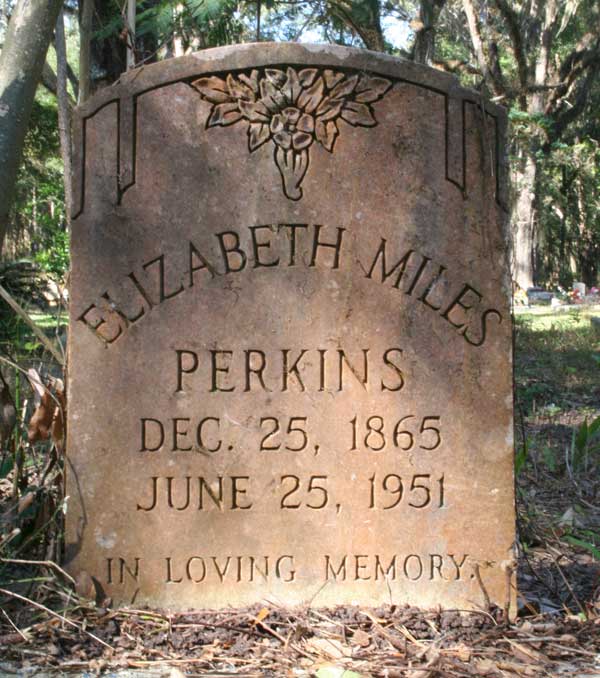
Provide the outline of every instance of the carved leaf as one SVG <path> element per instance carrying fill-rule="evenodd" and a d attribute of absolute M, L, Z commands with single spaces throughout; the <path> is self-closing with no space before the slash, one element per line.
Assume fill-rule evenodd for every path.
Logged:
<path fill-rule="evenodd" d="M 212 76 L 210 77 L 204 77 L 197 80 L 192 83 L 192 86 L 197 89 L 204 98 L 211 103 L 215 104 L 219 104 L 233 101 L 232 97 L 230 96 L 226 82 L 216 76 Z"/>
<path fill-rule="evenodd" d="M 393 85 L 390 81 L 383 78 L 362 76 L 356 88 L 354 100 L 359 103 L 371 103 L 381 98 L 388 90 Z"/>
<path fill-rule="evenodd" d="M 304 110 L 308 113 L 312 113 L 317 107 L 323 98 L 324 84 L 323 79 L 319 77 L 311 86 L 306 89 L 302 90 L 297 102 L 298 107 Z"/>
<path fill-rule="evenodd" d="M 377 123 L 369 107 L 365 104 L 353 102 L 347 102 L 341 113 L 342 119 L 354 126 L 371 127 L 376 125 Z"/>
<path fill-rule="evenodd" d="M 229 93 L 233 99 L 240 99 L 248 101 L 254 101 L 255 98 L 252 89 L 242 82 L 237 80 L 230 74 L 227 75 L 227 85 Z"/>
<path fill-rule="evenodd" d="M 287 70 L 287 78 L 282 90 L 290 104 L 294 104 L 297 100 L 302 90 L 298 76 L 295 70 L 290 67 Z"/>
<path fill-rule="evenodd" d="M 249 87 L 250 87 L 255 94 L 258 94 L 259 90 L 258 79 L 258 72 L 255 68 L 249 76 L 241 73 L 238 77 L 240 81 L 241 81 Z"/>
<path fill-rule="evenodd" d="M 315 68 L 310 68 L 308 69 L 304 69 L 298 73 L 298 77 L 301 85 L 304 88 L 310 87 L 313 83 L 317 74 L 318 70 Z"/>
<path fill-rule="evenodd" d="M 324 71 L 325 84 L 326 83 L 328 89 L 333 89 L 344 77 L 344 73 L 335 72 L 329 69 Z"/>
<path fill-rule="evenodd" d="M 270 112 L 275 114 L 287 106 L 287 101 L 284 95 L 267 79 L 260 80 L 260 87 L 261 99 Z"/>
<path fill-rule="evenodd" d="M 279 89 L 283 86 L 286 81 L 286 75 L 284 72 L 277 69 L 266 69 L 265 74 L 267 78 L 273 85 Z"/>
<path fill-rule="evenodd" d="M 264 144 L 270 137 L 269 125 L 262 123 L 250 123 L 248 130 L 248 140 L 250 153 L 252 152 Z"/>
<path fill-rule="evenodd" d="M 309 147 L 313 143 L 313 138 L 311 134 L 299 131 L 298 131 L 292 135 L 292 141 L 294 149 L 298 150 L 302 150 Z"/>
<path fill-rule="evenodd" d="M 331 120 L 337 117 L 341 112 L 344 102 L 341 100 L 334 101 L 327 97 L 326 97 L 318 107 L 316 113 L 317 117 L 324 121 Z"/>
<path fill-rule="evenodd" d="M 346 97 L 353 92 L 355 88 L 358 81 L 358 75 L 354 75 L 343 80 L 338 83 L 332 90 L 329 95 L 331 99 L 338 99 Z"/>
<path fill-rule="evenodd" d="M 220 126 L 227 126 L 235 123 L 244 117 L 243 116 L 238 107 L 238 103 L 221 103 L 223 104 L 214 105 L 207 123 L 207 127 Z"/>
<path fill-rule="evenodd" d="M 311 134 L 314 130 L 314 119 L 310 114 L 304 113 L 299 119 L 296 126 L 297 130 Z"/>
<path fill-rule="evenodd" d="M 316 123 L 315 132 L 317 139 L 325 149 L 331 153 L 333 150 L 336 138 L 339 132 L 336 123 L 332 120 L 324 122 L 322 118 L 318 118 Z"/>
<path fill-rule="evenodd" d="M 269 123 L 269 113 L 265 105 L 262 101 L 254 102 L 239 101 L 239 108 L 245 117 L 251 122 Z"/>
<path fill-rule="evenodd" d="M 282 148 L 288 151 L 292 146 L 292 136 L 289 132 L 285 131 L 279 131 L 274 134 L 273 138 L 277 146 Z"/>

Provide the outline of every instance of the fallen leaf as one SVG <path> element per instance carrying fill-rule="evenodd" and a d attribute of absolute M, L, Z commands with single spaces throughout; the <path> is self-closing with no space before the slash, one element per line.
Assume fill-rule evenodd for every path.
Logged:
<path fill-rule="evenodd" d="M 315 676 L 318 678 L 363 678 L 362 675 L 355 672 L 333 664 L 326 664 L 320 666 L 315 672 Z"/>
<path fill-rule="evenodd" d="M 16 410 L 14 402 L 7 383 L 0 372 L 1 389 L 0 390 L 0 448 L 4 448 L 5 444 L 9 441 L 16 423 Z"/>
<path fill-rule="evenodd" d="M 513 640 L 509 639 L 509 643 L 512 645 L 515 656 L 527 662 L 546 663 L 547 659 L 543 654 L 525 645 Z"/>
<path fill-rule="evenodd" d="M 454 647 L 448 648 L 444 653 L 452 654 L 457 657 L 461 661 L 466 663 L 470 661 L 472 654 L 472 649 L 463 643 L 460 643 Z"/>
<path fill-rule="evenodd" d="M 55 409 L 52 422 L 51 431 L 51 437 L 58 450 L 62 452 L 64 441 L 64 420 L 66 413 L 66 399 L 63 381 L 57 378 L 54 383 L 54 394 L 58 403 L 57 407 Z"/>
<path fill-rule="evenodd" d="M 18 505 L 17 513 L 20 515 L 30 507 L 35 497 L 35 492 L 29 492 L 20 498 Z"/>
<path fill-rule="evenodd" d="M 351 648 L 336 639 L 318 638 L 313 637 L 306 641 L 305 644 L 307 649 L 314 651 L 331 659 L 341 659 L 345 657 L 350 657 L 352 653 Z"/>
<path fill-rule="evenodd" d="M 371 636 L 367 633 L 361 629 L 357 629 L 354 633 L 351 639 L 351 642 L 362 647 L 367 647 L 371 642 Z"/>
<path fill-rule="evenodd" d="M 82 570 L 76 578 L 75 588 L 78 596 L 86 600 L 96 601 L 97 593 L 95 584 L 91 576 L 86 571 Z"/>
<path fill-rule="evenodd" d="M 38 372 L 34 368 L 30 368 L 27 373 L 28 379 L 34 394 L 34 406 L 37 408 L 39 405 L 42 397 L 46 390 L 43 384 L 40 376 Z"/>
<path fill-rule="evenodd" d="M 475 662 L 479 671 L 481 675 L 485 675 L 487 673 L 491 673 L 494 675 L 498 675 L 498 668 L 495 662 L 489 659 L 485 658 L 476 658 Z"/>
<path fill-rule="evenodd" d="M 559 520 L 557 525 L 572 527 L 575 521 L 575 512 L 573 507 L 569 507 L 563 514 Z"/>
<path fill-rule="evenodd" d="M 31 444 L 40 441 L 49 439 L 50 433 L 50 428 L 53 421 L 56 405 L 48 388 L 42 396 L 40 403 L 34 412 L 30 420 L 28 428 L 28 439 Z"/>
<path fill-rule="evenodd" d="M 408 669 L 406 672 L 406 678 L 432 678 L 438 672 L 424 667 L 422 668 Z"/>
<path fill-rule="evenodd" d="M 263 607 L 254 618 L 254 624 L 257 624 L 263 621 L 269 614 L 269 609 L 265 607 Z"/>
<path fill-rule="evenodd" d="M 66 405 L 63 381 L 59 379 L 53 379 L 48 386 L 44 388 L 39 398 L 39 402 L 30 420 L 28 428 L 28 439 L 31 444 L 40 441 L 47 440 L 51 437 L 57 448 L 62 451 L 64 439 L 64 416 Z M 34 376 L 30 374 L 30 381 L 35 394 L 39 395 L 41 382 L 38 375 L 34 380 Z"/>

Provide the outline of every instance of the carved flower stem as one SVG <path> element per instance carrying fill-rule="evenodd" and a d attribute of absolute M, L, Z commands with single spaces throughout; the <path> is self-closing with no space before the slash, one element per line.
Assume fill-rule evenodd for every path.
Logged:
<path fill-rule="evenodd" d="M 308 149 L 296 150 L 292 149 L 286 150 L 277 145 L 275 151 L 275 160 L 282 177 L 284 191 L 287 197 L 293 200 L 299 200 L 302 196 L 302 190 L 300 186 L 308 168 Z"/>

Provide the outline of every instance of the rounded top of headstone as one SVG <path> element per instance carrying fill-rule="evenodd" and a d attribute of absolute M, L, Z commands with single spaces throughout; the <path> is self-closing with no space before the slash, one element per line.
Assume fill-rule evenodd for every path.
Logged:
<path fill-rule="evenodd" d="M 476 99 L 493 115 L 502 115 L 504 111 L 502 107 L 483 101 L 478 93 L 462 87 L 455 76 L 436 69 L 401 58 L 367 50 L 328 44 L 315 44 L 284 42 L 263 42 L 233 45 L 208 49 L 184 56 L 137 67 L 126 73 L 113 86 L 102 89 L 77 110 L 84 118 L 92 115 L 102 106 L 123 96 L 136 96 L 150 90 L 176 82 L 194 78 L 201 74 L 282 65 L 300 65 L 329 66 L 340 69 L 344 68 L 376 73 L 423 86 L 435 91 Z"/>

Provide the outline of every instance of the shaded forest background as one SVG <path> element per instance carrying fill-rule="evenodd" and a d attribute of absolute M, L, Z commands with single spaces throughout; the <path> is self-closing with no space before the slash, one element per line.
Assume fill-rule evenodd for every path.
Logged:
<path fill-rule="evenodd" d="M 595 0 L 250 0 L 55 0 L 48 2 L 48 17 L 58 16 L 35 95 L 14 193 L 6 199 L 0 232 L 3 237 L 2 258 L 5 264 L 26 258 L 63 283 L 69 267 L 68 187 L 62 178 L 69 173 L 71 151 L 69 133 L 71 110 L 95 91 L 116 81 L 126 69 L 219 45 L 257 41 L 284 40 L 335 43 L 386 52 L 456 74 L 463 84 L 508 108 L 510 119 L 510 160 L 512 175 L 513 278 L 524 290 L 534 284 L 568 289 L 575 279 L 597 286 L 600 262 L 600 116 L 600 4 Z M 0 12 L 0 40 L 6 40 L 10 16 L 20 8 L 16 1 L 4 0 Z"/>

